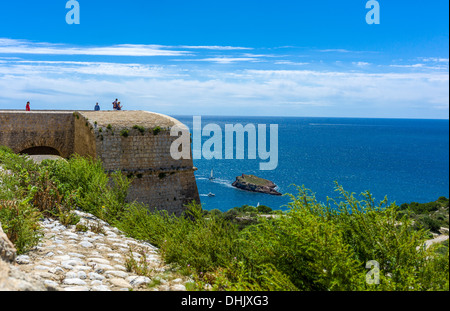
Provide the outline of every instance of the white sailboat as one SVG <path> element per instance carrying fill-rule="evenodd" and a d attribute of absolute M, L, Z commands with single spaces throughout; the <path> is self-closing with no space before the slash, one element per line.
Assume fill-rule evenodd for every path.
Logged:
<path fill-rule="evenodd" d="M 213 169 L 211 169 L 211 171 L 210 175 L 209 180 L 214 180 L 215 178 L 213 174 Z M 215 197 L 215 194 L 211 192 L 209 192 L 207 196 L 210 197 Z"/>
<path fill-rule="evenodd" d="M 215 178 L 213 175 L 213 170 L 212 168 L 211 173 L 209 179 L 210 180 L 214 180 Z"/>

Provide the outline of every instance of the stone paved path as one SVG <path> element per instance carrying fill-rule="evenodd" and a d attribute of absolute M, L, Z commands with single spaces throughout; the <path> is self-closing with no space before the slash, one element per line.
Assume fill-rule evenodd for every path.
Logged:
<path fill-rule="evenodd" d="M 436 243 L 440 243 L 448 239 L 449 239 L 449 235 L 441 234 L 436 236 L 432 239 L 428 240 L 425 242 L 426 248 L 428 248 L 432 245 Z M 447 231 L 448 233 L 448 229 L 446 228 L 441 228 L 441 231 Z"/>
<path fill-rule="evenodd" d="M 20 270 L 40 277 L 47 287 L 58 290 L 73 291 L 106 291 L 141 290 L 184 291 L 187 278 L 178 276 L 172 272 L 169 267 L 164 265 L 158 253 L 158 249 L 148 243 L 135 240 L 127 237 L 115 228 L 87 213 L 75 211 L 81 218 L 80 223 L 92 229 L 85 232 L 77 231 L 75 226 L 64 227 L 59 221 L 46 218 L 41 223 L 45 236 L 37 247 L 25 255 L 18 256 L 16 262 Z M 151 271 L 147 276 L 140 276 L 127 270 L 127 264 L 132 258 L 139 263 L 146 261 Z M 95 228 L 102 228 L 101 232 Z"/>

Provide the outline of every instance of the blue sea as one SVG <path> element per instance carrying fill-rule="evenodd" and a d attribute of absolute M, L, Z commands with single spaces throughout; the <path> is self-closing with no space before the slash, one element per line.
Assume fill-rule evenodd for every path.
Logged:
<path fill-rule="evenodd" d="M 275 170 L 265 171 L 259 169 L 260 162 L 267 162 L 260 159 L 248 159 L 246 152 L 244 160 L 232 159 L 194 159 L 194 164 L 198 169 L 195 174 L 203 208 L 208 210 L 217 209 L 224 211 L 237 206 L 262 204 L 275 209 L 287 210 L 286 204 L 291 200 L 289 196 L 276 196 L 239 190 L 231 186 L 236 177 L 242 174 L 251 174 L 273 181 L 278 187 L 278 191 L 284 194 L 297 194 L 296 185 L 302 185 L 314 192 L 319 201 L 326 202 L 327 197 L 337 198 L 338 194 L 335 190 L 335 180 L 347 191 L 353 192 L 357 195 L 367 190 L 371 192 L 378 203 L 386 196 L 389 201 L 399 204 L 413 202 L 428 202 L 436 200 L 441 196 L 449 197 L 449 120 L 389 119 L 333 118 L 291 117 L 236 117 L 202 116 L 202 128 L 206 125 L 212 123 L 219 125 L 223 132 L 223 145 L 225 150 L 225 124 L 255 124 L 267 124 L 267 138 L 269 138 L 269 124 L 278 124 L 278 166 Z M 189 127 L 192 134 L 193 116 L 173 116 Z M 213 169 L 215 180 L 208 180 Z M 214 198 L 207 196 L 209 192 L 216 194 Z M 211 137 L 202 137 L 203 142 Z"/>

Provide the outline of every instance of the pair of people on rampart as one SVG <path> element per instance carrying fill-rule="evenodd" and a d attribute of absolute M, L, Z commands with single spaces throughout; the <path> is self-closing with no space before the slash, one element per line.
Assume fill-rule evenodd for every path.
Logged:
<path fill-rule="evenodd" d="M 113 105 L 113 110 L 122 110 L 122 108 L 121 104 L 116 97 L 116 100 L 112 103 Z"/>

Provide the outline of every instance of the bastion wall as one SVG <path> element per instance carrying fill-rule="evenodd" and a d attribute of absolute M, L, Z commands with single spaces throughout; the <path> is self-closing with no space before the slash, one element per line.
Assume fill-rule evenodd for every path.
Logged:
<path fill-rule="evenodd" d="M 133 179 L 129 191 L 128 200 L 142 202 L 150 208 L 166 210 L 170 213 L 180 214 L 184 209 L 185 205 L 193 201 L 200 202 L 199 196 L 194 174 L 195 168 L 191 159 L 174 160 L 170 154 L 170 147 L 176 136 L 170 136 L 170 129 L 175 125 L 182 124 L 177 120 L 166 115 L 142 111 L 0 111 L 0 145 L 7 146 L 17 153 L 44 154 L 50 150 L 64 158 L 74 154 L 99 158 L 103 163 L 105 171 L 109 173 L 119 171 Z"/>

